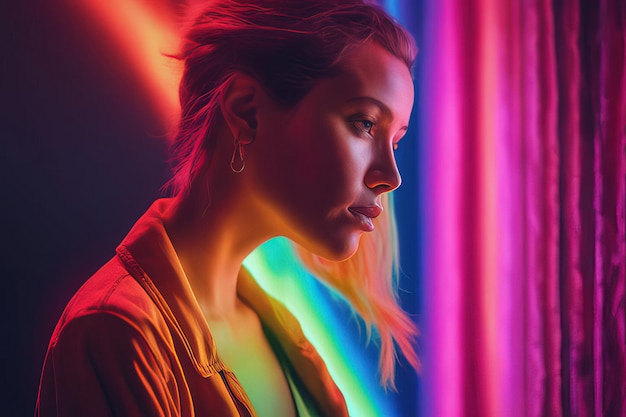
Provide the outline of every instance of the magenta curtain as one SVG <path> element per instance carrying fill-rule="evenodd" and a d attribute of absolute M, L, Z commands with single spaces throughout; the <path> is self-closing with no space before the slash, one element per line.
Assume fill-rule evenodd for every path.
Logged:
<path fill-rule="evenodd" d="M 435 416 L 573 416 L 626 417 L 625 264 L 626 40 L 626 3 L 620 0 L 578 1 L 517 0 L 429 1 L 424 14 L 424 35 L 422 43 L 421 108 L 425 199 L 424 300 L 424 337 L 423 414 Z"/>

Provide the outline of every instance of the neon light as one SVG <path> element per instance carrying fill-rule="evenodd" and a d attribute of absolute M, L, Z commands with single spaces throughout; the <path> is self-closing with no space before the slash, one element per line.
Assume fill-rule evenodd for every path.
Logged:
<path fill-rule="evenodd" d="M 177 123 L 180 110 L 178 95 L 178 86 L 182 72 L 182 66 L 177 60 L 165 56 L 177 53 L 179 38 L 173 18 L 173 12 L 144 2 L 129 0 L 81 0 L 76 3 L 85 9 L 91 19 L 101 24 L 109 37 L 116 41 L 126 60 L 132 64 L 152 99 L 151 102 L 168 131 Z"/>
<path fill-rule="evenodd" d="M 497 241 L 498 235 L 496 227 L 498 216 L 496 189 L 495 149 L 497 116 L 496 109 L 495 85 L 498 75 L 497 71 L 498 67 L 495 54 L 497 49 L 496 4 L 491 0 L 482 0 L 479 27 L 480 51 L 478 72 L 479 90 L 477 99 L 479 103 L 479 128 L 478 133 L 480 153 L 478 159 L 479 174 L 477 187 L 480 192 L 479 196 L 480 230 L 480 256 L 479 275 L 482 279 L 480 318 L 482 322 L 481 327 L 484 331 L 481 356 L 485 359 L 480 362 L 484 365 L 484 393 L 497 392 L 500 366 L 500 357 L 497 320 L 497 304 L 492 301 L 499 300 L 497 276 Z M 498 396 L 488 394 L 482 399 L 487 416 L 501 415 Z"/>
<path fill-rule="evenodd" d="M 461 290 L 459 286 L 461 275 L 460 232 L 460 221 L 457 208 L 460 203 L 460 171 L 461 151 L 459 142 L 461 121 L 460 84 L 457 71 L 459 54 L 457 48 L 458 15 L 449 1 L 427 3 L 424 32 L 438 35 L 425 40 L 421 48 L 421 60 L 426 63 L 422 80 L 417 82 L 425 89 L 421 97 L 428 101 L 419 103 L 423 121 L 421 137 L 434 139 L 423 142 L 422 158 L 419 163 L 422 167 L 424 193 L 429 196 L 429 202 L 424 209 L 424 228 L 425 240 L 423 257 L 424 263 L 424 313 L 426 317 L 422 336 L 424 369 L 423 380 L 429 383 L 423 387 L 422 413 L 426 415 L 449 417 L 464 415 L 463 406 L 460 402 L 462 388 L 461 365 L 457 350 L 460 343 L 460 310 Z"/>
<path fill-rule="evenodd" d="M 395 416 L 393 406 L 384 396 L 378 384 L 377 373 L 377 363 L 368 362 L 363 350 L 363 345 L 356 342 L 347 329 L 349 317 L 343 316 L 332 305 L 338 301 L 333 299 L 332 293 L 323 286 L 301 266 L 290 244 L 286 239 L 279 238 L 267 242 L 255 251 L 244 261 L 244 265 L 251 271 L 263 289 L 283 303 L 298 318 L 305 334 L 324 359 L 333 378 L 345 396 L 350 415 L 359 416 Z"/>

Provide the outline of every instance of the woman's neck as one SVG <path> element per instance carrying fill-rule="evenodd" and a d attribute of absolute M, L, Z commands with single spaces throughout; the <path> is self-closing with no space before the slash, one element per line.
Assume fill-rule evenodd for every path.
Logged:
<path fill-rule="evenodd" d="M 232 186 L 229 190 L 212 188 L 210 199 L 206 191 L 195 189 L 183 197 L 176 197 L 173 204 L 165 215 L 164 224 L 194 293 L 208 320 L 227 320 L 235 315 L 240 304 L 237 297 L 237 277 L 243 261 L 256 247 L 272 236 L 268 231 L 264 231 L 262 225 L 255 221 L 256 217 L 240 197 L 246 193 L 231 192 Z"/>

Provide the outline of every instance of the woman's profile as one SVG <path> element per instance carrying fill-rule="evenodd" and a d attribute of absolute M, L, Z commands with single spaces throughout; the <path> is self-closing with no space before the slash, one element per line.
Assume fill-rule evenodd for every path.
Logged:
<path fill-rule="evenodd" d="M 262 290 L 241 263 L 255 248 L 270 239 L 282 235 L 295 243 L 304 263 L 318 276 L 341 293 L 380 336 L 382 383 L 393 386 L 395 345 L 416 368 L 418 362 L 411 344 L 416 329 L 396 301 L 394 285 L 394 228 L 386 194 L 401 185 L 394 152 L 407 129 L 413 102 L 411 67 L 416 51 L 411 36 L 380 8 L 364 0 L 215 0 L 198 10 L 183 39 L 179 57 L 185 65 L 180 88 L 181 119 L 172 145 L 173 175 L 168 187 L 173 197 L 156 200 L 119 245 L 114 256 L 82 286 L 68 304 L 53 333 L 44 364 L 36 410 L 37 416 L 348 416 L 345 401 L 322 361 L 288 310 Z"/>

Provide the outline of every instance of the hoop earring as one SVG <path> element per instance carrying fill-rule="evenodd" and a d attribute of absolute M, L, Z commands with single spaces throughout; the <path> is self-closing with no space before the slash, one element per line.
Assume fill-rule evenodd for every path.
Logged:
<path fill-rule="evenodd" d="M 233 172 L 237 174 L 241 173 L 245 167 L 245 161 L 243 157 L 243 145 L 238 136 L 234 143 L 234 148 L 233 153 L 230 164 L 230 167 Z M 236 158 L 238 154 L 238 160 L 237 165 L 241 165 L 237 169 L 236 162 Z"/>

